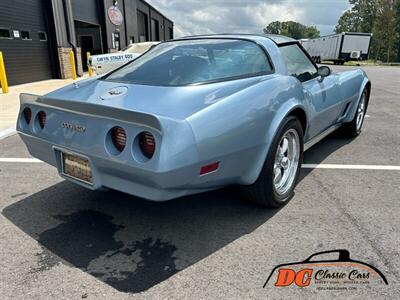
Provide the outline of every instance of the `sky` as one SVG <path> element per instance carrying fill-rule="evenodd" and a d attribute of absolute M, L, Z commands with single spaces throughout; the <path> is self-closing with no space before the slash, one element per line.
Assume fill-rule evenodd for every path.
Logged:
<path fill-rule="evenodd" d="M 291 20 L 307 25 L 316 25 L 323 36 L 332 33 L 337 22 L 342 13 L 350 7 L 348 0 L 146 0 L 152 5 L 174 22 L 174 37 L 179 37 L 188 35 L 218 33 L 262 33 L 262 29 L 269 23 L 273 21 L 287 21 Z"/>

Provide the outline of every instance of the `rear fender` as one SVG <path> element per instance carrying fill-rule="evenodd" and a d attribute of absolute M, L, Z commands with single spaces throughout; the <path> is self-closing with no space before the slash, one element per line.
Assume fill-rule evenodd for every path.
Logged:
<path fill-rule="evenodd" d="M 283 119 L 295 108 L 300 107 L 305 111 L 304 104 L 304 95 L 297 81 L 288 76 L 278 76 L 273 79 L 258 84 L 235 94 L 191 116 L 187 120 L 191 126 L 196 140 L 199 156 L 199 161 L 205 164 L 221 160 L 220 168 L 225 177 L 230 179 L 232 183 L 248 185 L 253 183 L 257 179 L 265 160 L 270 145 Z"/>
<path fill-rule="evenodd" d="M 292 112 L 298 108 L 302 109 L 306 114 L 306 110 L 301 100 L 297 98 L 290 98 L 287 102 L 283 104 L 277 112 L 275 116 L 272 120 L 269 126 L 265 136 L 264 146 L 262 150 L 256 158 L 255 156 L 252 166 L 250 166 L 249 170 L 241 179 L 241 184 L 249 185 L 255 182 L 259 176 L 265 163 L 269 150 L 274 139 L 278 131 L 281 127 L 286 117 L 292 114 Z M 306 118 L 307 120 L 307 113 Z"/>

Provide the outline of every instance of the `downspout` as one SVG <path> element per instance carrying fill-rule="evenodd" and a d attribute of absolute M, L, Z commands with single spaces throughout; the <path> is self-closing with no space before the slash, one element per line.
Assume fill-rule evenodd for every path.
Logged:
<path fill-rule="evenodd" d="M 68 42 L 73 50 L 75 59 L 75 62 L 78 62 L 77 57 L 77 45 L 75 32 L 73 14 L 72 9 L 71 0 L 63 0 L 63 4 L 67 30 L 67 34 Z M 77 74 L 80 78 L 82 76 L 77 72 Z"/>
<path fill-rule="evenodd" d="M 127 9 L 128 11 L 126 2 L 125 0 L 123 5 L 124 13 L 124 23 L 123 21 L 125 32 L 125 47 L 126 47 L 130 44 L 129 41 L 128 27 L 126 15 L 127 13 Z"/>

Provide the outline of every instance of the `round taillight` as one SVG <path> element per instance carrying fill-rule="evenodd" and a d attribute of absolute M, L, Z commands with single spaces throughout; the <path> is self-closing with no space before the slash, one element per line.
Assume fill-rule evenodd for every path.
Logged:
<path fill-rule="evenodd" d="M 126 143 L 126 135 L 125 131 L 122 127 L 116 126 L 111 129 L 111 135 L 112 141 L 116 149 L 120 152 L 121 152 L 124 150 Z"/>
<path fill-rule="evenodd" d="M 31 120 L 32 112 L 30 108 L 29 107 L 25 107 L 23 111 L 24 118 L 27 124 L 29 124 Z"/>
<path fill-rule="evenodd" d="M 154 155 L 156 145 L 154 136 L 149 132 L 141 132 L 139 135 L 139 145 L 143 155 L 149 159 Z"/>
<path fill-rule="evenodd" d="M 42 130 L 45 126 L 46 120 L 46 113 L 44 111 L 40 111 L 38 114 L 38 118 L 39 124 Z"/>

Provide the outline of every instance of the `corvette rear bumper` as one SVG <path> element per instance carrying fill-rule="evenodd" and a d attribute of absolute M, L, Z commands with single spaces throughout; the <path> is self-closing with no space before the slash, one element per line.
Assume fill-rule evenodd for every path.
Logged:
<path fill-rule="evenodd" d="M 113 189 L 153 201 L 164 201 L 192 194 L 204 192 L 235 183 L 240 176 L 226 176 L 226 171 L 230 173 L 231 169 L 225 170 L 224 165 L 230 161 L 237 161 L 238 157 L 226 158 L 217 171 L 208 174 L 204 176 L 200 176 L 199 171 L 203 163 L 194 162 L 182 168 L 170 170 L 156 171 L 152 171 L 141 168 L 131 166 L 128 164 L 111 159 L 77 151 L 61 145 L 57 145 L 44 139 L 20 132 L 20 136 L 26 145 L 31 155 L 57 168 L 60 176 L 66 179 L 89 189 L 96 190 L 104 188 L 108 188 Z M 93 184 L 87 184 L 64 175 L 62 171 L 61 162 L 61 153 L 66 153 L 79 155 L 85 157 L 89 160 L 92 172 Z"/>
<path fill-rule="evenodd" d="M 161 201 L 210 190 L 233 184 L 251 184 L 257 177 L 257 167 L 265 155 L 266 148 L 264 144 L 241 143 L 237 144 L 234 139 L 235 135 L 227 137 L 222 133 L 207 137 L 208 127 L 201 124 L 191 124 L 187 119 L 175 119 L 163 116 L 92 103 L 88 101 L 74 101 L 22 94 L 20 111 L 17 123 L 17 129 L 32 156 L 56 167 L 62 177 L 90 189 L 111 188 L 150 200 Z M 155 138 L 155 153 L 150 159 L 144 156 L 138 138 L 144 132 L 148 132 Z M 116 149 L 111 130 L 116 127 L 122 127 L 126 135 L 123 150 Z M 83 172 L 84 176 L 80 177 L 63 171 L 62 157 L 68 157 L 68 167 L 78 173 Z M 91 173 L 91 182 L 85 181 L 88 169 Z M 40 113 L 45 115 L 44 126 L 41 125 Z M 208 167 L 218 165 L 216 170 Z M 26 115 L 25 108 L 30 108 Z M 203 174 L 203 169 L 208 170 Z"/>

